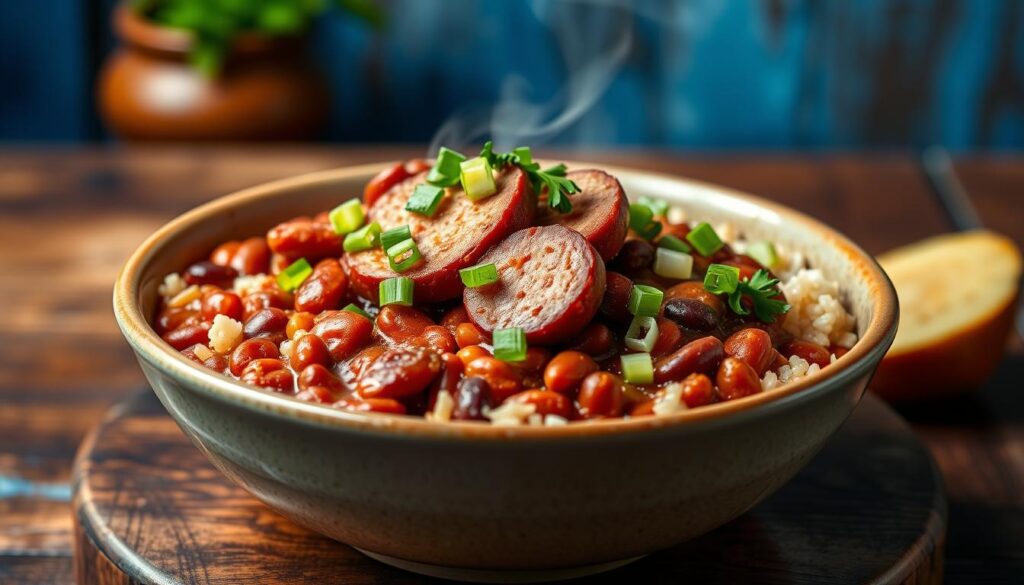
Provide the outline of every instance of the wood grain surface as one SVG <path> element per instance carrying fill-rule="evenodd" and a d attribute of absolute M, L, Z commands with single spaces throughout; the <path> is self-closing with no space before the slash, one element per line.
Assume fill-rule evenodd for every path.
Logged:
<path fill-rule="evenodd" d="M 349 548 L 301 528 L 269 510 L 219 473 L 181 432 L 149 391 L 117 406 L 97 430 L 86 439 L 76 461 L 73 478 L 74 492 L 76 569 L 80 585 L 123 584 L 169 585 L 181 582 L 200 585 L 236 583 L 420 583 L 425 579 L 382 565 Z M 941 550 L 945 534 L 946 504 L 938 472 L 926 448 L 899 416 L 877 399 L 869 396 L 839 433 L 793 481 L 748 514 L 706 536 L 605 575 L 574 581 L 581 583 L 659 582 L 828 584 L 833 583 L 932 584 L 941 582 Z"/>
<path fill-rule="evenodd" d="M 421 155 L 424 149 L 371 147 L 174 148 L 16 149 L 0 149 L 0 266 L 4 275 L 0 301 L 7 310 L 0 316 L 0 534 L 0 584 L 72 583 L 69 467 L 78 444 L 112 404 L 145 385 L 133 356 L 118 332 L 110 308 L 111 285 L 122 262 L 151 231 L 174 216 L 210 198 L 260 182 L 343 165 Z M 972 396 L 902 411 L 932 451 L 945 478 L 951 507 L 945 566 L 947 583 L 1018 582 L 1024 573 L 1024 393 L 1020 392 L 1024 353 L 1017 340 L 994 381 Z M 930 192 L 913 157 L 906 153 L 867 156 L 759 154 L 719 156 L 639 150 L 614 152 L 546 154 L 627 165 L 709 181 L 748 191 L 798 208 L 840 229 L 873 254 L 952 227 Z M 1024 157 L 999 156 L 957 159 L 956 168 L 985 222 L 1024 243 Z"/>

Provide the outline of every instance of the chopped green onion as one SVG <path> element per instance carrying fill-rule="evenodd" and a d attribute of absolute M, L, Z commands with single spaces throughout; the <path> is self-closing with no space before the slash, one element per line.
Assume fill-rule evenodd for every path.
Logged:
<path fill-rule="evenodd" d="M 407 202 L 405 210 L 429 217 L 432 217 L 436 212 L 440 204 L 444 194 L 444 188 L 422 183 L 417 186 Z"/>
<path fill-rule="evenodd" d="M 724 244 L 715 231 L 707 222 L 702 222 L 687 234 L 686 239 L 702 256 L 708 257 L 721 249 Z"/>
<path fill-rule="evenodd" d="M 634 384 L 651 384 L 654 380 L 654 368 L 650 353 L 634 353 L 632 354 L 625 354 L 620 357 L 620 361 L 624 378 L 626 382 Z"/>
<path fill-rule="evenodd" d="M 483 157 L 477 157 L 460 163 L 461 172 L 460 177 L 464 192 L 471 201 L 477 201 L 493 195 L 497 190 L 490 164 Z"/>
<path fill-rule="evenodd" d="M 361 203 L 358 199 L 352 199 L 334 208 L 329 214 L 329 219 L 336 234 L 348 234 L 358 229 L 362 226 L 365 219 L 364 212 Z"/>
<path fill-rule="evenodd" d="M 525 334 L 522 328 L 516 327 L 511 328 L 499 329 L 494 331 L 492 335 L 493 355 L 496 359 L 507 362 L 518 362 L 526 359 L 527 345 Z"/>
<path fill-rule="evenodd" d="M 277 282 L 281 289 L 288 291 L 292 291 L 299 287 L 312 273 L 313 269 L 305 258 L 300 258 L 287 267 L 277 275 Z"/>
<path fill-rule="evenodd" d="M 679 252 L 663 247 L 659 247 L 656 251 L 656 256 L 653 269 L 656 274 L 664 277 L 676 279 L 689 279 L 692 273 L 693 262 L 693 258 L 690 254 Z"/>
<path fill-rule="evenodd" d="M 653 240 L 660 232 L 662 228 L 662 224 L 657 221 L 652 221 L 642 228 L 634 231 L 642 238 L 646 240 Z"/>
<path fill-rule="evenodd" d="M 459 270 L 460 277 L 464 285 L 471 288 L 475 288 L 491 284 L 498 280 L 498 275 L 495 263 L 489 263 L 461 269 Z"/>
<path fill-rule="evenodd" d="M 389 265 L 392 270 L 399 273 L 404 272 L 410 269 L 418 263 L 422 259 L 422 255 L 413 239 L 409 238 L 387 249 Z"/>
<path fill-rule="evenodd" d="M 689 253 L 693 250 L 686 242 L 671 234 L 668 234 L 661 237 L 658 241 L 658 246 L 666 248 L 678 252 Z"/>
<path fill-rule="evenodd" d="M 394 277 L 383 280 L 379 285 L 380 307 L 390 304 L 396 304 L 410 306 L 413 304 L 413 298 L 414 284 L 411 278 L 404 277 Z"/>
<path fill-rule="evenodd" d="M 635 231 L 639 231 L 643 229 L 651 223 L 653 219 L 653 213 L 648 206 L 639 203 L 629 204 L 629 227 Z"/>
<path fill-rule="evenodd" d="M 644 352 L 650 352 L 653 348 L 658 337 L 659 333 L 657 322 L 654 317 L 646 316 L 638 316 L 633 319 L 628 329 L 624 340 L 626 347 L 635 351 Z"/>
<path fill-rule="evenodd" d="M 518 164 L 522 166 L 528 166 L 533 164 L 532 153 L 530 147 L 522 146 L 513 149 L 512 153 L 518 157 Z"/>
<path fill-rule="evenodd" d="M 402 225 L 383 232 L 380 237 L 381 244 L 384 249 L 388 250 L 395 245 L 401 242 L 412 238 L 412 234 L 408 225 Z"/>
<path fill-rule="evenodd" d="M 738 289 L 740 272 L 738 267 L 719 264 L 711 264 L 707 270 L 704 281 L 704 288 L 710 292 L 717 294 L 732 294 Z"/>
<path fill-rule="evenodd" d="M 341 310 L 352 312 L 360 315 L 368 319 L 372 319 L 369 314 L 365 312 L 362 308 L 352 303 L 350 303 Z"/>
<path fill-rule="evenodd" d="M 453 185 L 459 181 L 460 177 L 460 163 L 466 160 L 466 157 L 460 153 L 442 146 L 438 152 L 435 165 L 428 174 L 427 181 L 435 185 L 443 187 L 448 187 Z"/>
<path fill-rule="evenodd" d="M 357 230 L 346 235 L 343 244 L 344 251 L 348 253 L 353 253 L 374 248 L 378 245 L 381 232 L 381 226 L 375 221 Z"/>
<path fill-rule="evenodd" d="M 659 216 L 663 217 L 667 215 L 669 207 L 669 204 L 665 201 L 644 196 L 638 199 L 639 204 L 647 206 L 652 212 L 654 216 Z"/>
<path fill-rule="evenodd" d="M 660 309 L 664 294 L 661 290 L 651 286 L 637 284 L 632 287 L 628 303 L 628 311 L 635 316 L 653 316 L 657 315 Z"/>
<path fill-rule="evenodd" d="M 746 250 L 746 254 L 758 262 L 763 266 L 770 269 L 774 268 L 778 264 L 779 260 L 775 247 L 770 241 L 761 241 L 750 244 Z"/>

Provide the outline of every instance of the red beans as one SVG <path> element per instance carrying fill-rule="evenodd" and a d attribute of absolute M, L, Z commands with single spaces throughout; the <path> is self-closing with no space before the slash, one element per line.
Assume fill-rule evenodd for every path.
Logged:
<path fill-rule="evenodd" d="M 386 414 L 394 414 L 398 415 L 405 414 L 407 409 L 404 404 L 394 399 L 382 398 L 366 398 L 350 397 L 334 403 L 336 407 L 356 412 L 372 412 Z"/>
<path fill-rule="evenodd" d="M 424 171 L 429 170 L 430 166 L 427 162 L 421 159 L 415 159 L 406 162 L 397 164 L 382 171 L 368 182 L 364 190 L 364 202 L 367 207 L 371 206 L 378 198 L 396 184 Z"/>
<path fill-rule="evenodd" d="M 572 345 L 571 348 L 596 358 L 601 358 L 609 356 L 615 349 L 615 339 L 613 334 L 607 326 L 601 323 L 591 323 L 580 335 Z"/>
<path fill-rule="evenodd" d="M 315 318 L 312 313 L 304 312 L 294 312 L 289 318 L 286 328 L 286 334 L 289 339 L 293 339 L 298 331 L 311 331 L 315 323 Z"/>
<path fill-rule="evenodd" d="M 716 338 L 710 336 L 695 340 L 685 345 L 675 352 L 655 361 L 654 381 L 659 384 L 668 382 L 681 380 L 693 373 L 712 373 L 725 356 L 722 342 Z"/>
<path fill-rule="evenodd" d="M 749 396 L 762 391 L 760 379 L 755 371 L 745 363 L 736 358 L 728 357 L 723 360 L 716 375 L 716 380 L 718 387 L 718 392 L 722 399 L 726 401 Z"/>
<path fill-rule="evenodd" d="M 245 323 L 243 331 L 246 339 L 259 337 L 268 339 L 278 345 L 287 338 L 286 330 L 289 319 L 284 310 L 273 308 L 268 308 L 259 311 L 250 316 Z"/>
<path fill-rule="evenodd" d="M 563 395 L 556 392 L 544 390 L 528 390 L 511 396 L 508 401 L 526 404 L 530 404 L 534 406 L 536 414 L 547 415 L 553 415 L 568 419 L 571 414 L 571 404 L 568 398 Z"/>
<path fill-rule="evenodd" d="M 374 326 L 370 320 L 353 312 L 341 310 L 341 311 L 326 311 L 312 329 L 312 333 L 323 339 L 335 361 L 341 361 L 352 356 L 371 341 Z"/>
<path fill-rule="evenodd" d="M 216 264 L 211 261 L 202 261 L 189 266 L 185 271 L 183 277 L 186 283 L 190 285 L 205 285 L 210 284 L 222 287 L 229 287 L 238 273 L 233 268 Z"/>
<path fill-rule="evenodd" d="M 611 269 L 631 276 L 635 276 L 650 268 L 654 262 L 655 252 L 654 246 L 645 240 L 635 239 L 625 241 L 617 256 L 613 260 L 610 267 Z"/>
<path fill-rule="evenodd" d="M 229 365 L 231 373 L 236 376 L 240 376 L 247 365 L 253 360 L 267 358 L 278 358 L 280 354 L 278 346 L 269 340 L 261 338 L 255 338 L 244 341 L 236 347 L 232 353 L 229 361 Z"/>
<path fill-rule="evenodd" d="M 299 388 L 305 390 L 314 387 L 321 387 L 326 388 L 334 392 L 342 391 L 344 387 L 342 383 L 329 369 L 318 363 L 312 363 L 300 369 L 296 368 L 300 373 L 297 383 Z"/>
<path fill-rule="evenodd" d="M 205 295 L 203 299 L 201 313 L 203 320 L 212 322 L 213 318 L 218 314 L 223 315 L 240 322 L 243 318 L 244 309 L 241 298 L 233 292 L 225 291 L 214 291 Z"/>
<path fill-rule="evenodd" d="M 623 408 L 623 383 L 619 377 L 609 372 L 599 371 L 590 374 L 583 379 L 577 399 L 581 417 L 588 419 L 621 416 Z"/>
<path fill-rule="evenodd" d="M 682 334 L 679 328 L 674 322 L 664 318 L 657 318 L 656 320 L 658 327 L 658 336 L 651 350 L 652 357 L 659 357 L 677 349 L 682 338 Z"/>
<path fill-rule="evenodd" d="M 458 347 L 463 348 L 470 346 L 477 346 L 484 343 L 490 343 L 490 336 L 488 335 L 472 323 L 467 322 L 456 325 L 454 335 Z"/>
<path fill-rule="evenodd" d="M 290 393 L 294 392 L 293 376 L 292 372 L 286 368 L 283 362 L 278 359 L 267 358 L 253 360 L 247 364 L 240 377 L 241 381 L 253 385 L 272 389 L 281 392 Z"/>
<path fill-rule="evenodd" d="M 437 395 L 441 392 L 446 392 L 454 398 L 457 392 L 458 387 L 464 368 L 462 361 L 454 354 L 450 353 L 445 353 L 441 355 L 442 368 L 440 376 L 437 377 L 431 389 L 430 400 L 428 406 L 429 409 L 433 409 Z"/>
<path fill-rule="evenodd" d="M 697 299 L 674 298 L 664 302 L 663 311 L 664 316 L 680 326 L 695 332 L 709 332 L 718 326 L 718 313 L 704 302 Z"/>
<path fill-rule="evenodd" d="M 254 237 L 245 240 L 236 248 L 229 261 L 229 265 L 241 275 L 254 275 L 268 272 L 271 252 L 265 239 L 260 237 Z"/>
<path fill-rule="evenodd" d="M 333 364 L 333 360 L 327 347 L 323 340 L 312 334 L 306 334 L 297 340 L 293 341 L 289 358 L 291 366 L 297 371 L 301 371 L 308 366 L 312 364 L 318 364 L 322 366 L 329 367 Z"/>
<path fill-rule="evenodd" d="M 584 353 L 569 350 L 561 352 L 551 359 L 544 371 L 544 382 L 547 390 L 563 394 L 574 394 L 585 377 L 598 370 L 598 366 L 594 360 Z"/>
<path fill-rule="evenodd" d="M 831 356 L 830 352 L 823 346 L 810 342 L 798 340 L 794 340 L 785 344 L 782 348 L 782 353 L 786 356 L 790 356 L 795 355 L 807 361 L 811 364 L 817 364 L 823 368 L 829 365 Z"/>
<path fill-rule="evenodd" d="M 521 390 L 522 378 L 519 370 L 507 363 L 492 357 L 478 357 L 466 365 L 465 373 L 466 377 L 478 377 L 486 381 L 490 391 L 489 402 L 492 406 L 496 406 L 512 395 Z"/>
<path fill-rule="evenodd" d="M 303 258 L 310 262 L 315 262 L 329 256 L 337 257 L 342 253 L 341 238 L 330 224 L 318 222 L 306 217 L 299 217 L 276 226 L 267 233 L 267 243 L 272 251 L 291 260 Z"/>
<path fill-rule="evenodd" d="M 724 342 L 724 350 L 727 355 L 734 357 L 750 366 L 761 377 L 775 358 L 770 335 L 763 330 L 755 328 L 746 328 L 733 334 Z"/>
<path fill-rule="evenodd" d="M 690 299 L 699 301 L 706 305 L 716 313 L 716 315 L 721 315 L 725 307 L 723 301 L 717 296 L 711 293 L 705 289 L 701 281 L 687 281 L 675 285 L 665 290 L 665 294 L 664 298 L 666 302 L 676 299 Z"/>
<path fill-rule="evenodd" d="M 717 397 L 715 393 L 714 385 L 710 378 L 703 374 L 692 374 L 682 381 L 683 388 L 682 395 L 682 400 L 688 408 L 695 408 L 708 405 L 717 401 Z"/>
<path fill-rule="evenodd" d="M 377 333 L 394 345 L 405 347 L 419 347 L 433 349 L 439 353 L 448 352 L 454 352 L 458 350 L 455 337 L 444 327 L 436 325 L 428 316 L 415 308 L 398 305 L 387 305 L 381 309 L 376 319 Z"/>
<path fill-rule="evenodd" d="M 292 303 L 291 298 L 282 291 L 261 291 L 248 294 L 243 299 L 243 316 L 246 321 L 254 314 L 264 309 L 271 308 L 284 310 L 290 308 Z"/>
<path fill-rule="evenodd" d="M 172 331 L 166 333 L 162 336 L 164 340 L 177 350 L 180 351 L 197 344 L 201 344 L 205 345 L 210 342 L 208 334 L 209 324 L 205 323 L 199 324 L 185 324 Z"/>
<path fill-rule="evenodd" d="M 297 393 L 295 398 L 305 401 L 323 404 L 329 404 L 335 401 L 334 393 L 329 388 L 322 386 L 311 386 Z"/>
<path fill-rule="evenodd" d="M 476 345 L 469 345 L 459 350 L 456 355 L 462 361 L 464 365 L 468 365 L 472 361 L 480 357 L 489 357 L 492 355 L 487 350 L 480 346 Z"/>
<path fill-rule="evenodd" d="M 333 259 L 325 259 L 316 265 L 313 272 L 299 287 L 295 294 L 295 310 L 316 313 L 326 310 L 339 308 L 342 299 L 347 291 L 348 285 L 347 278 L 338 261 Z"/>
<path fill-rule="evenodd" d="M 442 318 L 439 324 L 443 326 L 451 333 L 457 337 L 456 332 L 458 325 L 471 322 L 463 305 L 458 305 L 447 312 Z"/>
<path fill-rule="evenodd" d="M 210 255 L 210 261 L 220 266 L 229 266 L 232 259 L 238 250 L 241 244 L 239 241 L 228 241 L 218 246 Z"/>
<path fill-rule="evenodd" d="M 628 324 L 632 317 L 628 310 L 628 301 L 633 284 L 632 280 L 617 272 L 608 271 L 606 275 L 606 290 L 599 309 L 600 314 L 614 323 L 621 324 Z"/>
<path fill-rule="evenodd" d="M 454 406 L 451 417 L 456 420 L 484 420 L 483 410 L 488 401 L 490 389 L 486 381 L 479 377 L 468 377 L 463 379 L 458 383 L 457 392 L 453 395 L 454 401 Z"/>
<path fill-rule="evenodd" d="M 402 398 L 420 393 L 431 383 L 441 370 L 441 360 L 437 354 L 431 351 L 422 349 L 393 349 L 385 352 L 364 370 L 357 380 L 356 389 L 359 395 L 364 398 Z"/>

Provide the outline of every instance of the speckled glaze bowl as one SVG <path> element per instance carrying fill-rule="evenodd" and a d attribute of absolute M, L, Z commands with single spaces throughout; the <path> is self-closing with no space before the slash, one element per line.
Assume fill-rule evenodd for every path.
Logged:
<path fill-rule="evenodd" d="M 527 581 L 570 577 L 605 570 L 702 534 L 740 515 L 783 485 L 817 453 L 853 410 L 896 332 L 898 308 L 892 284 L 871 257 L 837 232 L 801 214 L 750 196 L 678 178 L 578 162 L 570 167 L 599 166 L 618 176 L 630 197 L 655 196 L 684 207 L 691 217 L 734 224 L 750 239 L 769 239 L 803 251 L 811 264 L 842 284 L 849 309 L 857 317 L 860 340 L 850 352 L 820 373 L 774 391 L 668 416 L 578 423 L 562 427 L 495 427 L 477 423 L 437 424 L 418 418 L 336 410 L 242 385 L 196 365 L 164 343 L 148 324 L 157 309 L 158 287 L 164 276 L 204 256 L 219 242 L 260 233 L 284 219 L 325 209 L 362 192 L 363 185 L 385 165 L 370 165 L 311 174 L 251 188 L 211 202 L 173 220 L 150 237 L 128 261 L 114 287 L 116 318 L 160 400 L 185 432 L 219 469 L 270 507 L 301 524 L 397 566 L 424 573 L 468 580 Z"/>

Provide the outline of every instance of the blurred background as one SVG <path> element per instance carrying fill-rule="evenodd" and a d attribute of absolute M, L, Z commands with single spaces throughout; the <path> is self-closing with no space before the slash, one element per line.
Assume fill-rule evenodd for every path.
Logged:
<path fill-rule="evenodd" d="M 702 150 L 885 149 L 941 144 L 954 151 L 1017 150 L 1024 144 L 1024 4 L 1018 0 L 690 0 L 668 1 L 418 0 L 344 1 L 328 6 L 319 1 L 143 0 L 131 14 L 116 15 L 117 0 L 44 0 L 0 2 L 0 140 L 86 143 L 109 140 L 116 135 L 150 139 L 306 139 L 345 143 L 427 143 L 434 139 L 460 144 L 492 133 L 499 141 L 598 146 L 660 146 Z M 206 44 L 198 48 L 160 28 L 196 29 Z M 244 45 L 240 27 L 287 42 Z"/>

